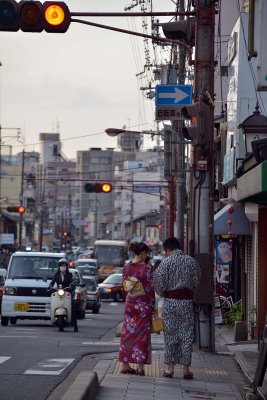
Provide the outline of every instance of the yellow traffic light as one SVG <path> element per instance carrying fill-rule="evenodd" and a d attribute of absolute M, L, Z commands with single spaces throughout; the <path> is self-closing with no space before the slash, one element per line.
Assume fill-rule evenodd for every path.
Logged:
<path fill-rule="evenodd" d="M 107 193 L 111 192 L 112 190 L 112 185 L 108 183 L 103 183 L 102 186 L 102 192 Z"/>
<path fill-rule="evenodd" d="M 68 6 L 63 2 L 58 1 L 52 2 L 53 1 L 48 1 L 43 4 L 44 18 L 44 28 L 46 32 L 57 33 L 63 33 L 67 31 L 71 22 L 71 16 Z"/>
<path fill-rule="evenodd" d="M 65 17 L 65 13 L 62 7 L 56 4 L 51 4 L 53 5 L 49 5 L 45 11 L 45 20 L 51 25 L 56 26 L 62 24 L 62 21 L 63 23 Z"/>
<path fill-rule="evenodd" d="M 23 214 L 25 211 L 26 210 L 24 206 L 20 205 L 18 208 L 18 212 L 21 214 Z"/>

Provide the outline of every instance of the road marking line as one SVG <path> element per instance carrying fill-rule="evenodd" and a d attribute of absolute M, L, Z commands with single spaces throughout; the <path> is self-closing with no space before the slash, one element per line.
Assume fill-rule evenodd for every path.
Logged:
<path fill-rule="evenodd" d="M 100 346 L 105 345 L 110 346 L 113 345 L 111 346 L 115 345 L 118 346 L 119 344 L 119 342 L 99 342 L 90 341 L 86 342 L 82 342 L 83 345 L 91 345 Z"/>
<path fill-rule="evenodd" d="M 38 363 L 33 367 L 25 371 L 24 374 L 35 375 L 58 375 L 72 363 L 75 359 L 62 359 L 58 358 L 60 359 L 47 359 L 43 360 Z"/>
<path fill-rule="evenodd" d="M 10 334 L 12 335 L 0 335 L 0 338 L 20 338 L 24 337 L 29 338 L 38 338 L 39 340 L 39 336 L 32 336 L 28 335 L 26 336 L 18 335 L 14 335 Z"/>
<path fill-rule="evenodd" d="M 0 364 L 1 364 L 10 359 L 11 357 L 0 356 Z"/>

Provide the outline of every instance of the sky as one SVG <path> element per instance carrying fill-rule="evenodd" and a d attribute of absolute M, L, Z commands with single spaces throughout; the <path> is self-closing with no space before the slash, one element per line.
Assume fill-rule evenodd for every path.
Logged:
<path fill-rule="evenodd" d="M 137 131 L 158 129 L 154 119 L 154 100 L 149 100 L 139 88 L 140 85 L 146 87 L 148 81 L 144 79 L 144 74 L 136 75 L 144 70 L 145 58 L 144 39 L 112 31 L 79 24 L 73 22 L 65 34 L 12 32 L 0 32 L 0 117 L 3 153 L 12 146 L 13 155 L 23 150 L 28 151 L 39 151 L 39 133 L 60 133 L 63 153 L 69 158 L 75 158 L 78 150 L 86 150 L 92 147 L 116 147 L 117 140 L 106 135 L 105 129 L 110 127 L 119 128 L 125 127 Z M 135 0 L 65 0 L 71 12 L 124 12 L 125 7 L 139 2 Z M 80 18 L 85 20 L 135 31 L 142 32 L 142 18 L 116 17 Z M 150 0 L 155 11 L 174 11 L 175 6 L 171 0 Z M 166 48 L 159 50 L 158 59 L 168 61 Z M 16 140 L 17 130 L 12 128 L 21 128 L 24 145 Z M 154 145 L 147 135 L 145 143 L 147 147 Z M 159 17 L 160 22 L 170 21 L 170 17 Z M 139 5 L 129 10 L 133 12 L 141 11 Z M 153 49 L 150 45 L 150 58 L 154 61 Z M 147 33 L 151 34 L 149 17 Z M 146 76 L 152 72 L 146 71 Z"/>

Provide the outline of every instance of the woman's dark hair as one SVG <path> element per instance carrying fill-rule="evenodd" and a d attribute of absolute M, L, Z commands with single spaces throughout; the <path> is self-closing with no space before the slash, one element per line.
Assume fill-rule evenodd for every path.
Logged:
<path fill-rule="evenodd" d="M 170 251 L 176 250 L 180 250 L 180 243 L 178 239 L 174 237 L 168 237 L 163 243 L 163 247 L 165 251 L 168 250 L 172 250 Z"/>
<path fill-rule="evenodd" d="M 133 252 L 135 255 L 139 255 L 144 251 L 148 253 L 149 252 L 149 248 L 145 243 L 141 242 L 133 242 L 129 244 L 129 251 Z"/>

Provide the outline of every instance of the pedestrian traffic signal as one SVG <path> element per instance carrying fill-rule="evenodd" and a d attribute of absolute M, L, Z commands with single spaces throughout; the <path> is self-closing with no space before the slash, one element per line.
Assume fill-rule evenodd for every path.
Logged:
<path fill-rule="evenodd" d="M 71 22 L 71 15 L 66 3 L 59 1 L 47 1 L 43 4 L 39 1 L 27 0 L 23 0 L 18 3 L 14 0 L 0 0 L 0 31 L 17 31 L 20 29 L 25 32 L 41 32 L 44 30 L 50 33 L 65 33 L 68 29 Z"/>
<path fill-rule="evenodd" d="M 24 214 L 26 210 L 24 206 L 22 205 L 18 206 L 9 206 L 7 207 L 7 211 L 11 213 L 15 212 L 17 213 Z"/>
<path fill-rule="evenodd" d="M 90 193 L 110 193 L 112 190 L 112 185 L 109 183 L 86 183 L 84 186 L 84 188 L 85 192 Z"/>
<path fill-rule="evenodd" d="M 191 105 L 182 107 L 181 112 L 182 116 L 187 120 L 190 120 L 190 126 L 185 126 L 182 130 L 184 138 L 188 140 L 192 140 L 193 145 L 200 145 L 204 144 L 209 140 L 211 133 L 211 107 L 203 102 L 197 102 Z"/>

